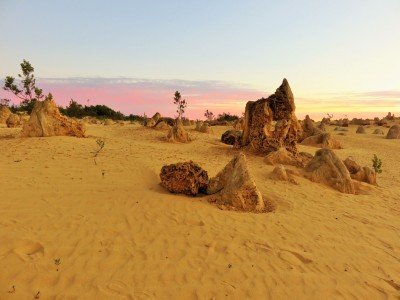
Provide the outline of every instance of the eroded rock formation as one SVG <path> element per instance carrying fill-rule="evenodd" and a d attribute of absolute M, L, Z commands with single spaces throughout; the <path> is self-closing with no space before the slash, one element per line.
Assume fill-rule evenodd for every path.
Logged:
<path fill-rule="evenodd" d="M 359 125 L 356 131 L 357 134 L 366 134 L 366 131 L 364 126 L 360 125 Z"/>
<path fill-rule="evenodd" d="M 301 142 L 302 145 L 309 145 L 318 147 L 322 148 L 335 149 L 342 149 L 342 146 L 339 141 L 338 141 L 332 137 L 330 133 L 321 133 L 321 134 L 308 137 Z"/>
<path fill-rule="evenodd" d="M 232 145 L 239 145 L 241 140 L 242 134 L 243 133 L 239 130 L 229 130 L 225 132 L 224 132 L 221 137 L 221 142 L 225 144 Z"/>
<path fill-rule="evenodd" d="M 344 162 L 344 164 L 349 172 L 352 179 L 359 181 L 364 182 L 371 184 L 376 185 L 376 173 L 371 169 L 367 166 L 363 167 L 357 164 L 353 157 L 349 156 Z"/>
<path fill-rule="evenodd" d="M 20 117 L 18 115 L 14 114 L 10 114 L 6 121 L 6 124 L 8 128 L 14 128 L 18 126 L 19 124 L 20 126 Z"/>
<path fill-rule="evenodd" d="M 326 184 L 330 186 L 343 193 L 354 194 L 355 190 L 354 186 L 351 180 L 350 174 L 348 170 L 344 164 L 331 149 L 321 149 L 316 152 L 314 158 L 308 163 L 305 169 L 310 174 L 309 176 L 312 181 Z"/>
<path fill-rule="evenodd" d="M 8 118 L 12 113 L 10 109 L 6 106 L 2 105 L 0 105 L 0 123 L 6 123 L 6 121 Z"/>
<path fill-rule="evenodd" d="M 33 109 L 28 122 L 24 124 L 21 134 L 22 137 L 36 137 L 59 136 L 69 136 L 84 137 L 85 128 L 83 124 L 75 120 L 62 115 L 53 99 L 47 99 L 43 101 L 37 101 Z"/>
<path fill-rule="evenodd" d="M 162 167 L 160 175 L 161 182 L 163 186 L 173 193 L 181 193 L 189 195 L 196 195 L 199 193 L 205 193 L 207 189 L 208 179 L 208 175 L 206 171 L 202 169 L 199 165 L 191 161 L 190 162 L 186 162 L 168 165 Z"/>
<path fill-rule="evenodd" d="M 174 126 L 169 129 L 169 132 L 167 136 L 168 141 L 186 143 L 191 141 L 191 139 L 188 133 L 189 132 L 186 132 L 181 122 L 177 122 L 177 125 Z"/>
<path fill-rule="evenodd" d="M 302 130 L 300 125 L 295 115 L 295 107 L 293 94 L 290 88 L 288 81 L 284 79 L 282 85 L 277 89 L 275 93 L 266 99 L 265 98 L 255 101 L 251 101 L 247 102 L 245 110 L 245 120 L 243 128 L 242 146 L 248 146 L 252 149 L 258 152 L 268 153 L 276 150 L 284 146 L 293 156 L 297 156 L 298 152 L 296 144 Z M 276 121 L 275 125 L 272 123 Z"/>
<path fill-rule="evenodd" d="M 226 207 L 244 211 L 263 212 L 266 207 L 262 196 L 249 172 L 245 155 L 241 152 L 227 164 L 222 171 L 219 172 L 215 177 L 211 178 L 208 184 L 207 193 L 208 195 L 219 193 L 213 197 L 214 202 L 219 205 Z"/>
<path fill-rule="evenodd" d="M 393 125 L 389 130 L 386 136 L 386 139 L 400 139 L 400 126 L 398 125 Z"/>

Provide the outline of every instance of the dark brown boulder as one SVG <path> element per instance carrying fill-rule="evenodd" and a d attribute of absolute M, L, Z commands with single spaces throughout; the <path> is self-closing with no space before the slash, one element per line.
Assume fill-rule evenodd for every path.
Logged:
<path fill-rule="evenodd" d="M 242 134 L 243 133 L 239 130 L 229 130 L 225 132 L 224 132 L 221 137 L 221 142 L 225 144 L 232 145 L 239 145 L 241 140 Z"/>
<path fill-rule="evenodd" d="M 310 174 L 309 176 L 312 181 L 326 184 L 330 186 L 343 193 L 354 194 L 355 190 L 354 186 L 351 180 L 350 174 L 345 165 L 344 164 L 331 149 L 321 149 L 316 152 L 314 158 L 308 163 L 305 169 Z"/>
<path fill-rule="evenodd" d="M 166 188 L 173 193 L 181 193 L 189 195 L 196 195 L 199 193 L 205 193 L 207 190 L 208 179 L 208 175 L 206 171 L 202 169 L 199 165 L 191 161 L 190 162 L 186 162 L 168 165 L 162 167 L 160 175 L 162 185 Z"/>
<path fill-rule="evenodd" d="M 386 139 L 400 139 L 400 126 L 398 125 L 393 125 L 389 130 L 386 136 Z"/>
<path fill-rule="evenodd" d="M 245 110 L 245 120 L 243 128 L 242 147 L 248 146 L 257 152 L 268 153 L 284 147 L 290 152 L 297 156 L 298 151 L 296 145 L 298 139 L 302 131 L 301 127 L 295 115 L 295 107 L 293 95 L 287 80 L 284 79 L 282 85 L 276 90 L 275 94 L 271 95 L 267 99 L 263 98 L 256 101 L 251 101 L 247 102 Z M 273 121 L 277 121 L 274 126 Z"/>

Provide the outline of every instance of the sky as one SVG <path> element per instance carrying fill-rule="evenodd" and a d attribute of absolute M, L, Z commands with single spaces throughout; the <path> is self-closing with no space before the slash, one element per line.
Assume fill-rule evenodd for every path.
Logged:
<path fill-rule="evenodd" d="M 155 1 L 115 0 L 111 1 L 85 0 L 0 0 L 0 80 L 20 73 L 20 64 L 24 58 L 34 66 L 38 85 L 46 93 L 51 92 L 59 105 L 66 106 L 72 98 L 84 105 L 104 104 L 125 114 L 152 115 L 157 111 L 166 116 L 174 116 L 176 108 L 172 102 L 176 89 L 188 103 L 185 115 L 190 118 L 204 118 L 204 112 L 207 108 L 216 114 L 226 112 L 241 115 L 246 103 L 274 93 L 284 78 L 288 79 L 295 98 L 296 113 L 300 118 L 307 114 L 317 119 L 329 113 L 339 118 L 346 116 L 384 116 L 387 112 L 400 113 L 400 0 L 338 0 L 334 1 L 304 0 L 259 1 L 251 0 Z M 9 92 L 0 90 L 0 98 L 10 98 L 17 103 Z"/>

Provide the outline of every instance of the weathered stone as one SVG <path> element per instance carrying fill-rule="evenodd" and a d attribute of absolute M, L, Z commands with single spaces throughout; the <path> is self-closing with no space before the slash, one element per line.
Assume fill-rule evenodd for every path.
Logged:
<path fill-rule="evenodd" d="M 152 118 L 147 118 L 149 119 L 145 119 L 144 124 L 145 127 L 154 127 L 156 125 L 156 121 Z"/>
<path fill-rule="evenodd" d="M 310 136 L 318 135 L 324 132 L 320 129 L 315 127 L 313 120 L 310 119 L 309 115 L 306 115 L 305 119 L 302 122 L 302 129 L 303 131 L 301 136 L 300 136 L 298 141 L 300 142 L 306 138 Z"/>
<path fill-rule="evenodd" d="M 286 164 L 287 165 L 296 165 L 297 163 L 293 156 L 293 154 L 289 152 L 284 147 L 280 148 L 275 151 L 268 153 L 264 160 L 264 162 L 270 165 Z"/>
<path fill-rule="evenodd" d="M 167 130 L 171 127 L 166 123 L 167 122 L 161 121 L 156 124 L 154 128 L 157 130 Z"/>
<path fill-rule="evenodd" d="M 343 162 L 341 161 L 331 149 L 321 149 L 316 152 L 314 157 L 305 168 L 307 172 L 310 172 L 310 178 L 312 181 L 326 184 L 334 188 L 343 193 L 355 194 L 354 186 L 351 180 L 350 174 Z"/>
<path fill-rule="evenodd" d="M 340 142 L 336 140 L 332 137 L 330 133 L 322 133 L 322 134 L 311 136 L 307 138 L 300 143 L 303 145 L 307 145 L 316 146 L 321 148 L 336 149 L 342 149 Z"/>
<path fill-rule="evenodd" d="M 382 129 L 378 128 L 374 130 L 373 134 L 377 134 L 384 135 L 384 133 Z"/>
<path fill-rule="evenodd" d="M 157 112 L 153 115 L 152 119 L 155 121 L 156 124 L 160 118 L 161 120 L 161 114 L 158 112 Z"/>
<path fill-rule="evenodd" d="M 221 142 L 225 144 L 232 145 L 239 145 L 241 140 L 242 134 L 243 133 L 239 130 L 229 130 L 225 132 L 224 132 L 221 137 Z"/>
<path fill-rule="evenodd" d="M 190 162 L 186 162 L 168 165 L 162 167 L 160 175 L 162 185 L 166 188 L 173 193 L 181 193 L 191 195 L 196 195 L 199 193 L 205 193 L 207 189 L 208 179 L 208 175 L 206 171 L 202 169 L 199 165 L 191 161 Z"/>
<path fill-rule="evenodd" d="M 391 121 L 395 120 L 395 115 L 393 114 L 390 113 L 392 112 L 388 112 L 387 116 L 384 118 Z"/>
<path fill-rule="evenodd" d="M 359 125 L 356 131 L 357 134 L 366 134 L 366 131 L 364 126 L 360 125 L 360 127 Z"/>
<path fill-rule="evenodd" d="M 177 142 L 186 143 L 191 141 L 191 139 L 189 135 L 185 130 L 181 122 L 177 122 L 177 125 L 174 126 L 169 129 L 169 132 L 167 136 L 167 140 L 173 142 Z"/>
<path fill-rule="evenodd" d="M 203 122 L 201 121 L 197 121 L 196 124 L 196 128 L 195 129 L 196 131 L 200 131 L 201 127 L 203 126 Z"/>
<path fill-rule="evenodd" d="M 203 125 L 201 126 L 199 131 L 203 133 L 205 133 L 212 134 L 213 132 L 212 128 L 210 127 L 208 123 L 203 123 Z"/>
<path fill-rule="evenodd" d="M 278 164 L 274 169 L 271 174 L 271 178 L 276 180 L 283 181 L 288 181 L 289 179 L 289 177 L 284 166 L 282 164 Z"/>
<path fill-rule="evenodd" d="M 388 124 L 388 120 L 385 118 L 383 118 L 377 122 L 376 121 L 376 125 L 381 126 L 386 126 Z"/>
<path fill-rule="evenodd" d="M 234 120 L 233 126 L 235 130 L 239 130 L 239 131 L 243 130 L 244 124 L 244 118 L 241 118 L 239 119 L 235 121 Z"/>
<path fill-rule="evenodd" d="M 246 211 L 261 212 L 265 210 L 265 204 L 262 196 L 249 172 L 245 155 L 241 152 L 227 164 L 222 171 L 219 172 L 216 177 L 211 178 L 208 184 L 207 193 L 208 195 L 219 193 L 213 198 L 218 205 L 222 205 L 236 209 Z"/>
<path fill-rule="evenodd" d="M 393 125 L 389 130 L 386 136 L 386 139 L 400 139 L 400 126 L 398 125 Z"/>
<path fill-rule="evenodd" d="M 287 80 L 284 79 L 282 85 L 277 89 L 275 93 L 266 99 L 265 98 L 255 101 L 251 101 L 247 102 L 245 112 L 245 120 L 242 139 L 242 146 L 248 146 L 252 149 L 258 152 L 268 153 L 283 147 L 296 156 L 298 152 L 296 144 L 302 130 L 300 125 L 295 115 L 295 107 L 293 95 Z M 273 121 L 277 121 L 274 127 Z"/>
<path fill-rule="evenodd" d="M 28 122 L 24 124 L 21 134 L 22 137 L 36 137 L 59 136 L 69 136 L 84 137 L 85 128 L 83 124 L 75 120 L 62 115 L 53 99 L 47 99 L 43 101 L 37 101 L 34 106 Z"/>
<path fill-rule="evenodd" d="M 0 123 L 6 123 L 6 121 L 8 118 L 12 113 L 10 109 L 6 106 L 4 105 L 0 105 Z"/>
<path fill-rule="evenodd" d="M 349 172 L 352 179 L 359 181 L 364 182 L 371 184 L 376 185 L 376 173 L 368 167 L 366 166 L 362 168 L 356 162 L 353 157 L 349 156 L 344 162 L 344 164 Z"/>
<path fill-rule="evenodd" d="M 20 117 L 18 115 L 14 114 L 10 114 L 6 121 L 6 124 L 8 128 L 14 128 L 20 125 Z"/>
<path fill-rule="evenodd" d="M 371 125 L 371 124 L 370 120 L 366 119 L 367 120 L 354 118 L 350 121 L 350 124 L 355 125 Z"/>

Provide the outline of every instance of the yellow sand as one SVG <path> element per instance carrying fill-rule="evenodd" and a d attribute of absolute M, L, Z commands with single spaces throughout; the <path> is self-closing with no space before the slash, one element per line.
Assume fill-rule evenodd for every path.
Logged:
<path fill-rule="evenodd" d="M 382 159 L 384 172 L 378 176 L 379 187 L 364 185 L 362 195 L 347 195 L 297 176 L 298 185 L 286 182 L 276 182 L 268 178 L 273 168 L 265 164 L 262 156 L 248 155 L 249 167 L 261 192 L 278 204 L 274 213 L 258 214 L 223 211 L 208 203 L 207 197 L 192 197 L 171 194 L 160 186 L 158 174 L 164 164 L 193 160 L 214 176 L 237 152 L 219 141 L 221 134 L 229 127 L 213 127 L 214 135 L 199 133 L 188 127 L 194 141 L 188 144 L 167 143 L 161 140 L 167 133 L 129 124 L 122 126 L 87 125 L 88 138 L 59 137 L 43 138 L 11 138 L 21 129 L 0 128 L 0 299 L 59 299 L 376 299 L 399 298 L 400 291 L 400 140 L 385 140 L 383 136 L 371 134 L 376 127 L 367 128 L 367 135 L 355 134 L 357 126 L 351 126 L 346 136 L 340 136 L 329 127 L 329 131 L 344 144 L 345 149 L 334 151 L 343 159 L 352 154 L 361 165 L 370 165 L 374 152 Z M 105 140 L 105 146 L 94 163 L 93 155 L 98 137 Z M 318 148 L 300 146 L 299 150 L 314 153 Z"/>

